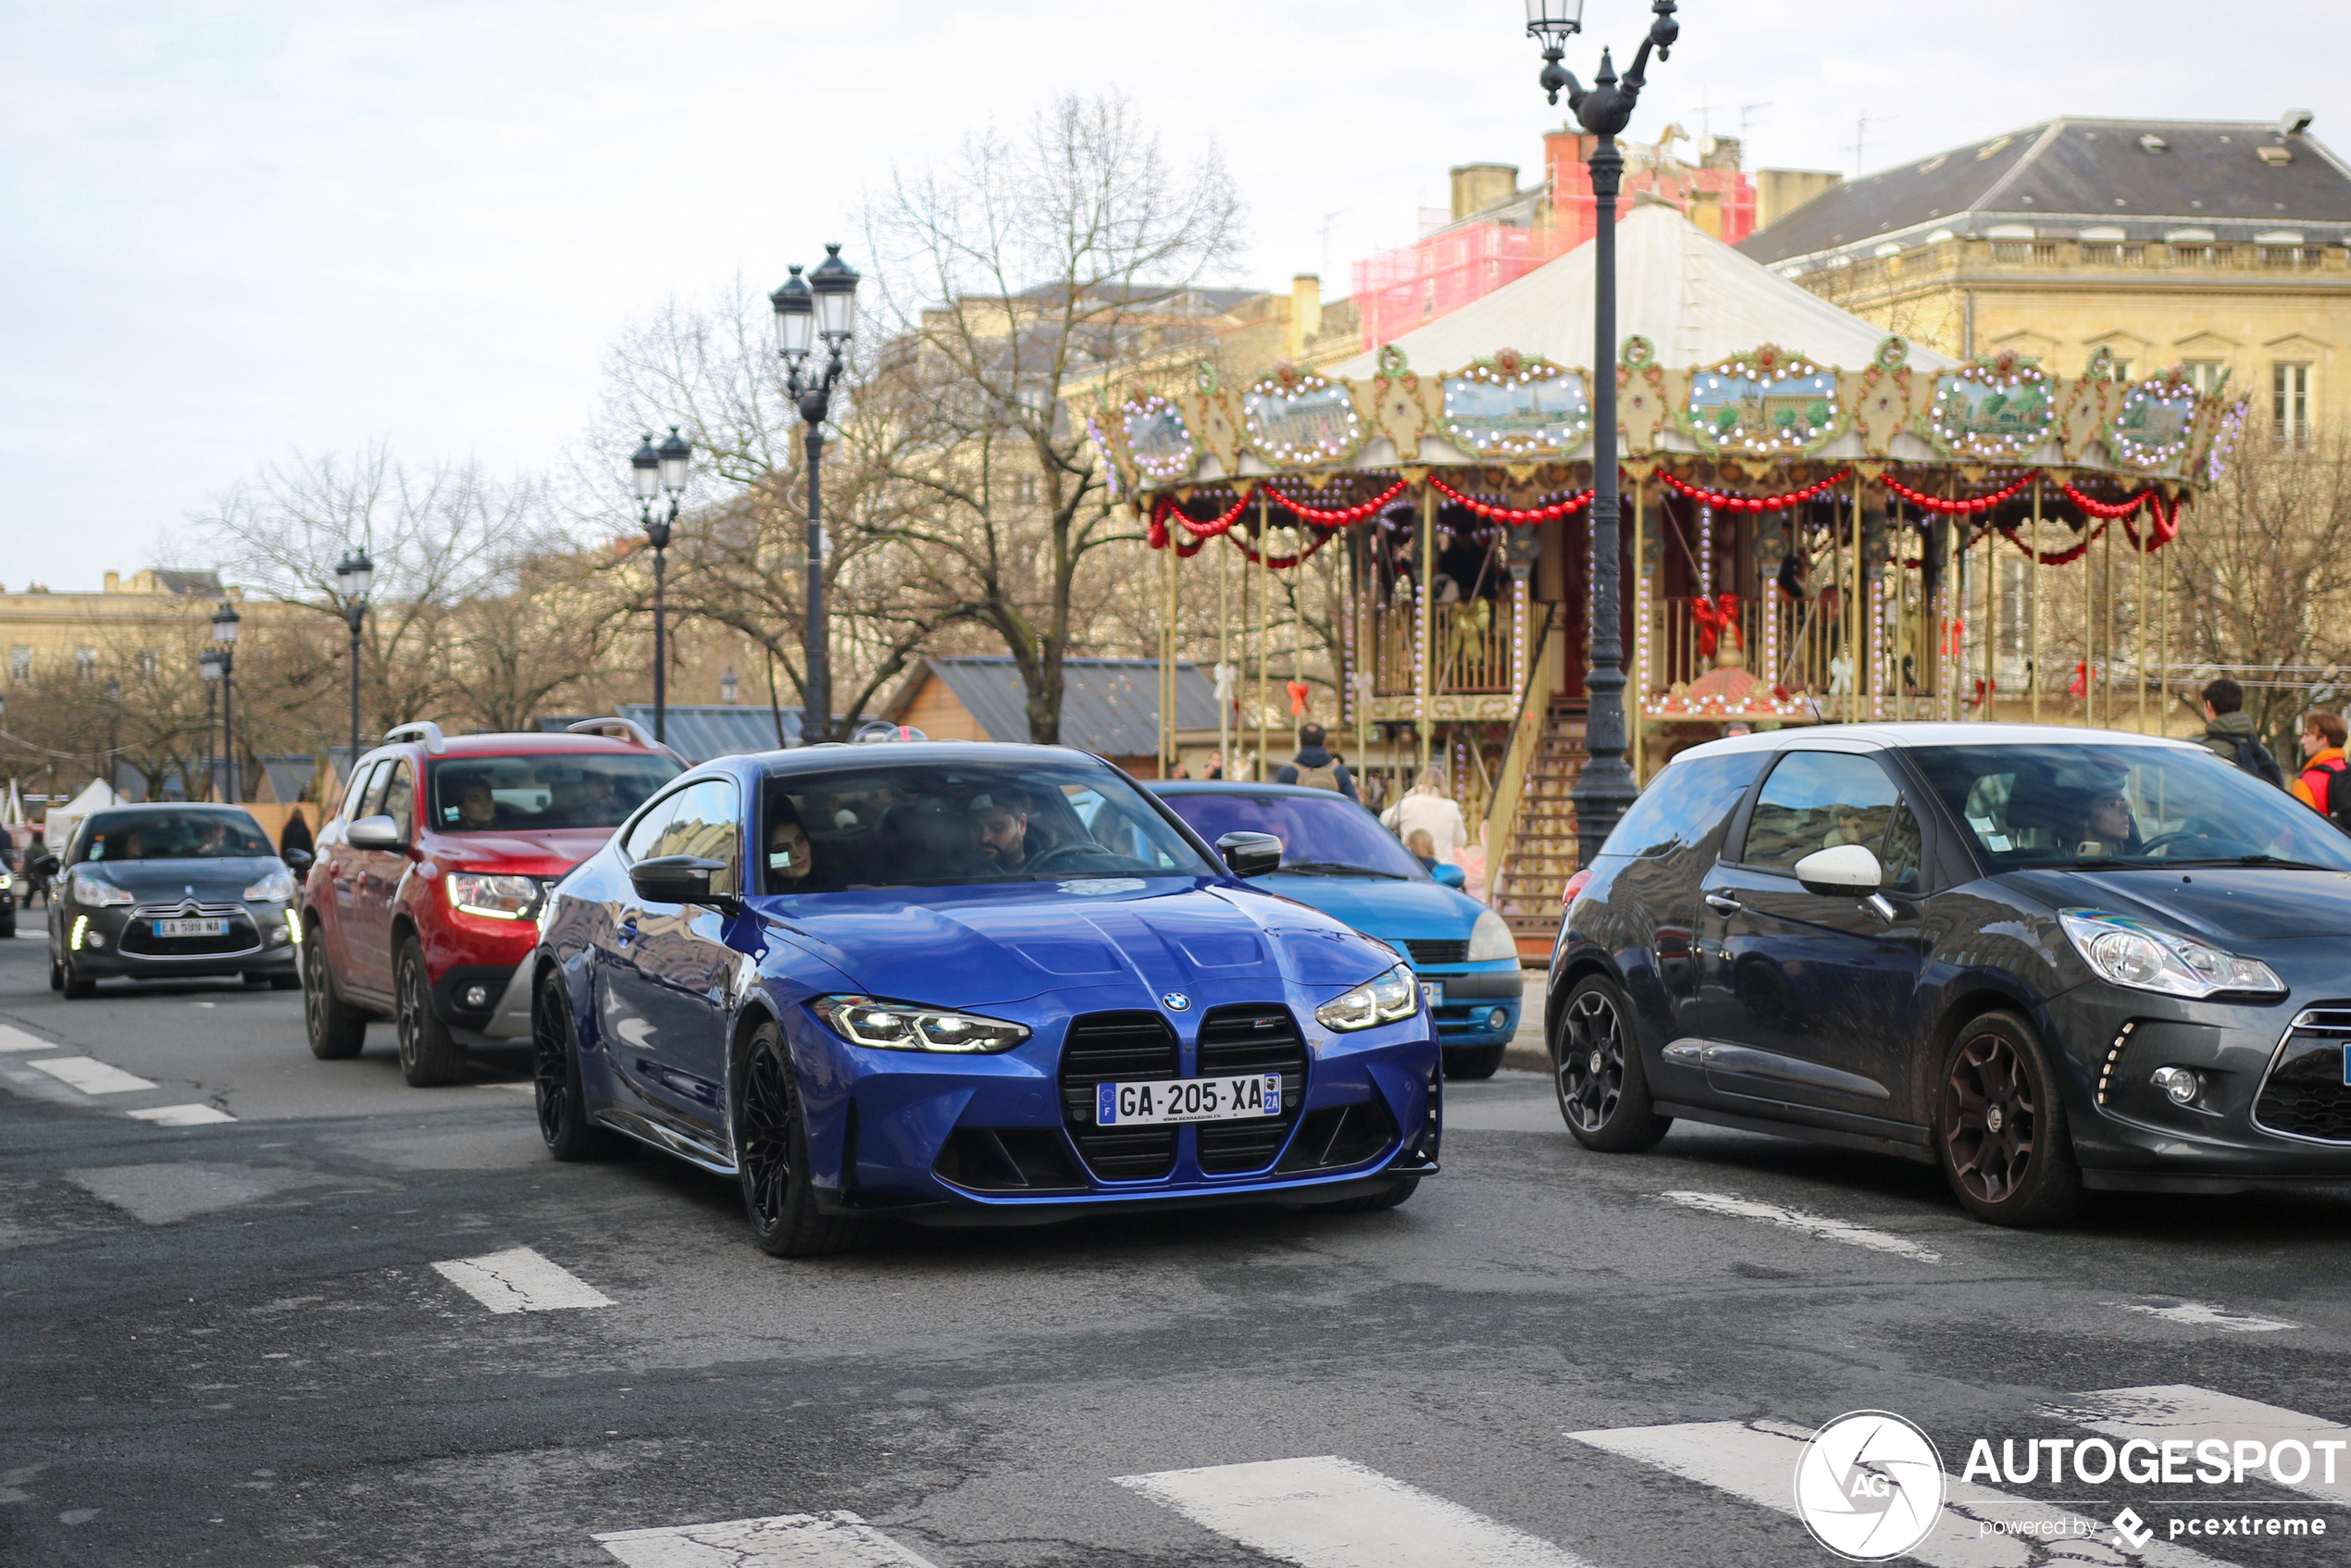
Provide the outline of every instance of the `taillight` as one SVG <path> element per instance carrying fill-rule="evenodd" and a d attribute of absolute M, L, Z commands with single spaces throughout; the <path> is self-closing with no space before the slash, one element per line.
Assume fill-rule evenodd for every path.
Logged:
<path fill-rule="evenodd" d="M 1593 875 L 1592 869 L 1587 867 L 1577 872 L 1570 877 L 1563 888 L 1561 907 L 1564 914 L 1588 884 Z"/>

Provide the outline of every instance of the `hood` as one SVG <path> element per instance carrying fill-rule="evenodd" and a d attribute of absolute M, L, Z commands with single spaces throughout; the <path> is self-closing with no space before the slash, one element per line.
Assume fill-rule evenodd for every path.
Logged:
<path fill-rule="evenodd" d="M 557 876 L 596 852 L 611 838 L 614 828 L 589 828 L 454 835 L 434 833 L 428 845 L 435 858 L 449 866 L 463 869 L 495 869 L 528 875 Z"/>
<path fill-rule="evenodd" d="M 1312 907 L 1244 888 L 1176 878 L 1122 879 L 829 894 L 753 900 L 772 928 L 827 961 L 869 995 L 940 1005 L 978 1005 L 1022 1001 L 1051 989 L 1135 983 L 1151 995 L 1209 982 L 1252 978 L 1336 989 L 1358 984 L 1394 964 L 1396 958 Z"/>
<path fill-rule="evenodd" d="M 1253 885 L 1319 909 L 1351 927 L 1385 940 L 1465 940 L 1484 906 L 1460 892 L 1431 882 L 1350 877 L 1279 874 L 1251 880 Z"/>
<path fill-rule="evenodd" d="M 2097 907 L 2132 915 L 2237 950 L 2296 939 L 2318 938 L 2338 940 L 2351 937 L 2351 872 L 2301 871 L 2258 867 L 2199 867 L 2187 870 L 2052 871 L 2016 875 L 2009 878 L 2056 908 Z"/>
<path fill-rule="evenodd" d="M 274 856 L 81 863 L 91 871 L 140 898 L 180 898 L 191 889 L 197 899 L 241 898 L 244 889 L 269 873 L 282 868 L 283 863 Z"/>

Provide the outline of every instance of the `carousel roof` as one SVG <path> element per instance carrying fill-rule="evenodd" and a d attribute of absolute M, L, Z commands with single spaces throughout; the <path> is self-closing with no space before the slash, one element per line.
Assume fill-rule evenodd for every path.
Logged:
<path fill-rule="evenodd" d="M 1839 308 L 1706 233 L 1671 205 L 1644 205 L 1624 218 L 1618 227 L 1618 335 L 1646 337 L 1654 345 L 1658 363 L 1673 370 L 1711 365 L 1772 342 L 1822 364 L 1855 368 L 1869 365 L 1885 337 L 1885 329 Z M 1605 363 L 1615 355 L 1593 352 L 1595 247 L 1588 243 L 1469 305 L 1393 341 L 1417 369 L 1436 370 L 1466 365 L 1506 347 L 1569 367 Z M 1376 373 L 1376 355 L 1368 353 L 1331 367 L 1328 376 L 1362 379 Z M 1940 370 L 1957 362 L 1914 343 L 1908 362 L 1922 369 Z"/>

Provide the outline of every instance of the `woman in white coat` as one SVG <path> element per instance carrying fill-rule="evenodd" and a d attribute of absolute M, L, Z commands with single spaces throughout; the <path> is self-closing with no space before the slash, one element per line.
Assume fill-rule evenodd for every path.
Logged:
<path fill-rule="evenodd" d="M 1411 790 L 1381 816 L 1381 821 L 1401 839 L 1408 839 L 1416 830 L 1428 831 L 1436 859 L 1449 862 L 1457 850 L 1467 847 L 1469 840 L 1461 807 L 1447 795 L 1447 781 L 1443 769 L 1433 765 L 1423 769 Z"/>

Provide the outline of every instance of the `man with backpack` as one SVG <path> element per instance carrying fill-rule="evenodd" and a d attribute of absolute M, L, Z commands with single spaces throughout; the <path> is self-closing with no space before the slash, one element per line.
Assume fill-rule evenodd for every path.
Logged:
<path fill-rule="evenodd" d="M 2351 833 L 2351 783 L 2338 783 L 2346 767 L 2345 751 L 2346 725 L 2341 715 L 2319 709 L 2306 716 L 2300 740 L 2307 759 L 2302 772 L 2288 788 L 2295 798 Z"/>
<path fill-rule="evenodd" d="M 1335 790 L 1352 800 L 1359 800 L 1355 783 L 1345 764 L 1325 748 L 1325 731 L 1322 726 L 1311 722 L 1301 725 L 1298 731 L 1300 748 L 1292 762 L 1283 765 L 1276 773 L 1276 782 Z"/>
<path fill-rule="evenodd" d="M 2219 758 L 2276 787 L 2284 788 L 2284 778 L 2275 759 L 2258 736 L 2252 717 L 2243 711 L 2244 690 L 2235 680 L 2222 676 L 2208 683 L 2201 693 L 2208 726 L 2200 741 Z"/>

